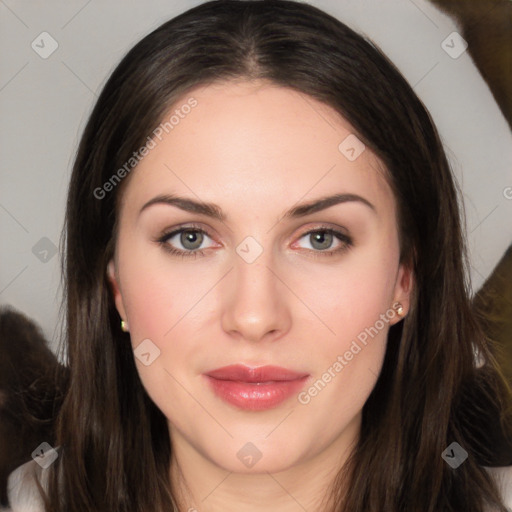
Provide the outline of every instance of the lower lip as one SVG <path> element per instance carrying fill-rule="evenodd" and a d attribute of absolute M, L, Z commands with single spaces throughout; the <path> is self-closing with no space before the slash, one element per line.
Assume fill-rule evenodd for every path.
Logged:
<path fill-rule="evenodd" d="M 238 381 L 221 380 L 205 375 L 215 394 L 227 402 L 241 409 L 257 411 L 269 409 L 275 407 L 286 400 L 291 396 L 300 391 L 308 377 L 306 376 L 296 380 L 286 381 L 271 381 L 267 383 L 250 383 Z"/>

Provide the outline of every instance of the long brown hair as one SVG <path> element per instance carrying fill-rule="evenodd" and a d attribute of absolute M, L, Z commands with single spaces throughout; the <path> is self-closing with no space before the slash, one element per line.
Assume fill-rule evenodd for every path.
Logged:
<path fill-rule="evenodd" d="M 52 465 L 47 511 L 172 511 L 173 501 L 169 478 L 171 447 L 166 419 L 146 394 L 138 375 L 128 335 L 122 332 L 105 271 L 114 250 L 119 199 L 130 174 L 117 186 L 104 187 L 154 132 L 171 106 L 194 87 L 221 80 L 260 79 L 305 93 L 337 110 L 351 124 L 359 138 L 382 160 L 397 203 L 401 260 L 412 268 L 416 281 L 408 317 L 390 328 L 384 366 L 375 387 L 364 407 L 360 441 L 333 485 L 329 498 L 333 510 L 350 512 L 449 511 L 482 512 L 487 505 L 504 512 L 495 483 L 481 465 L 492 459 L 492 449 L 472 430 L 473 418 L 487 414 L 485 408 L 471 407 L 471 394 L 477 387 L 501 415 L 504 431 L 511 433 L 504 409 L 511 399 L 482 330 L 471 308 L 466 245 L 459 215 L 459 195 L 437 131 L 429 113 L 402 75 L 374 43 L 358 34 L 338 20 L 311 5 L 288 0 L 215 0 L 196 6 L 160 26 L 129 51 L 107 81 L 90 116 L 76 155 L 67 202 L 64 264 L 67 331 L 66 336 L 67 360 L 71 373 L 70 386 L 58 420 L 59 459 Z M 451 469 L 440 455 L 454 441 L 470 454 L 458 469 Z M 485 365 L 477 368 L 475 350 Z"/>

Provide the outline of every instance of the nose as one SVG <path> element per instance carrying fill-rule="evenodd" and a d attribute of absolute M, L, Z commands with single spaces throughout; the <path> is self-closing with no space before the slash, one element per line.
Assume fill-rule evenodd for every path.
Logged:
<path fill-rule="evenodd" d="M 290 329 L 291 321 L 290 306 L 288 302 L 293 296 L 287 288 L 278 272 L 273 267 L 270 251 L 263 251 L 256 261 L 249 263 L 235 254 L 233 269 L 224 283 L 222 311 L 222 329 L 232 337 L 252 342 L 265 341 L 274 341 L 282 337 Z"/>

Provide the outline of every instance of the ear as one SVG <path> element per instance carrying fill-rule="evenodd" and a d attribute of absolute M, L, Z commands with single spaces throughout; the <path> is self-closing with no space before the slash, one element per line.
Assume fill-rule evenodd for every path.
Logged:
<path fill-rule="evenodd" d="M 414 274 L 411 266 L 404 264 L 400 264 L 394 290 L 394 298 L 391 307 L 396 303 L 400 303 L 403 308 L 403 313 L 400 317 L 397 313 L 390 321 L 391 324 L 395 324 L 405 317 L 410 309 L 411 295 L 414 283 Z"/>
<path fill-rule="evenodd" d="M 107 269 L 107 275 L 111 288 L 117 310 L 122 320 L 126 321 L 126 314 L 121 293 L 116 272 L 115 264 L 113 259 L 111 259 L 108 264 Z"/>

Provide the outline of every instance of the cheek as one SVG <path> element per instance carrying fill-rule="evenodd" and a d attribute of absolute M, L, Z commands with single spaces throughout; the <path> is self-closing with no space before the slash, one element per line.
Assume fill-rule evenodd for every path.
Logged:
<path fill-rule="evenodd" d="M 310 336 L 317 341 L 314 347 L 315 359 L 315 374 L 310 386 L 299 396 L 299 402 L 309 411 L 316 411 L 319 420 L 314 420 L 317 427 L 325 430 L 326 417 L 322 411 L 329 411 L 329 425 L 346 425 L 362 408 L 375 385 L 385 357 L 390 320 L 395 316 L 392 306 L 395 271 L 395 254 L 371 251 L 365 252 L 361 251 L 352 259 L 324 276 L 317 274 L 312 282 L 318 283 L 313 292 L 307 294 L 309 306 L 329 329 L 316 322 L 317 331 L 323 334 L 315 336 L 311 327 Z"/>
<path fill-rule="evenodd" d="M 140 276 L 132 275 L 134 285 L 126 290 L 126 308 L 128 317 L 130 321 L 130 330 L 133 341 L 139 338 L 162 338 L 172 328 L 175 321 L 176 308 L 181 306 L 186 299 L 185 294 L 179 291 L 181 287 L 178 279 L 173 281 L 172 289 L 162 276 L 145 273 L 140 269 Z"/>
<path fill-rule="evenodd" d="M 130 323 L 130 330 L 133 344 L 145 338 L 154 338 L 156 343 L 160 340 L 170 337 L 172 331 L 179 320 L 199 299 L 202 292 L 201 282 L 203 278 L 195 272 L 193 262 L 187 264 L 177 260 L 173 260 L 157 247 L 136 240 L 131 245 L 132 251 L 120 252 L 120 258 L 122 271 L 121 280 L 123 284 L 123 300 Z"/>
<path fill-rule="evenodd" d="M 301 281 L 297 280 L 292 284 L 320 321 L 317 326 L 321 331 L 327 352 L 343 349 L 362 332 L 362 339 L 366 330 L 377 324 L 377 329 L 386 331 L 389 324 L 381 321 L 381 315 L 387 315 L 386 321 L 395 314 L 392 309 L 395 281 L 398 264 L 398 252 L 396 247 L 377 245 L 345 255 L 340 262 L 328 267 L 314 267 L 308 274 L 308 278 Z"/>
<path fill-rule="evenodd" d="M 198 335 L 205 316 L 204 307 L 209 297 L 202 298 L 217 280 L 211 273 L 192 262 L 186 263 L 179 260 L 172 260 L 162 250 L 142 246 L 137 250 L 137 243 L 132 243 L 132 252 L 123 254 L 120 250 L 120 258 L 122 271 L 121 280 L 123 284 L 123 300 L 129 321 L 131 342 L 136 356 L 139 345 L 149 339 L 156 347 L 157 358 L 148 367 L 136 360 L 139 374 L 148 392 L 157 404 L 164 395 L 178 400 L 179 388 L 173 380 L 172 375 L 182 383 L 184 374 L 188 372 L 197 373 L 194 354 L 200 349 Z"/>
<path fill-rule="evenodd" d="M 190 372 L 195 373 L 194 352 L 197 348 L 194 337 L 200 319 L 196 315 L 200 313 L 200 308 L 194 308 L 204 293 L 206 284 L 192 272 L 183 272 L 183 266 L 162 265 L 162 260 L 147 254 L 143 257 L 125 260 L 124 273 L 128 278 L 123 290 L 123 297 L 128 318 L 130 322 L 130 339 L 135 352 L 137 371 L 146 391 L 153 401 L 167 417 L 174 417 L 175 411 L 191 410 L 195 407 L 180 384 L 186 382 Z M 148 339 L 156 348 L 150 343 L 151 361 L 147 366 L 137 359 L 138 347 Z M 153 359 L 153 352 L 158 355 Z"/>
<path fill-rule="evenodd" d="M 342 425 L 360 411 L 375 385 L 385 357 L 390 320 L 396 316 L 392 306 L 395 280 L 398 263 L 398 244 L 386 244 L 383 236 L 382 241 L 352 254 L 330 270 L 323 269 L 318 271 L 306 283 L 301 293 L 308 298 L 308 305 L 329 329 L 315 321 L 320 336 L 309 332 L 317 342 L 314 347 L 316 362 L 313 382 L 300 398 L 300 403 L 306 405 L 306 409 L 320 411 L 329 410 L 333 424 Z M 335 407 L 335 403 L 343 403 L 343 407 Z"/>

